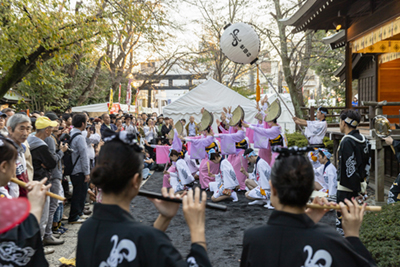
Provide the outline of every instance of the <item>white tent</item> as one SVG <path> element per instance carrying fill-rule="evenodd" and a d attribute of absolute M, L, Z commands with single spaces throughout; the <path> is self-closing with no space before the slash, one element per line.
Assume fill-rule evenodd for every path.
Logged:
<path fill-rule="evenodd" d="M 232 106 L 232 111 L 239 105 L 245 110 L 245 121 L 252 123 L 257 123 L 256 119 L 254 118 L 258 111 L 257 111 L 255 103 L 224 85 L 212 79 L 209 79 L 172 103 L 165 107 L 164 106 L 163 113 L 164 117 L 171 117 L 175 122 L 183 118 L 188 122 L 190 117 L 194 115 L 196 123 L 200 122 L 202 116 L 200 111 L 203 107 L 214 114 L 214 121 L 221 116 L 223 106 L 224 107 Z M 213 127 L 214 132 L 217 132 L 217 127 L 214 122 Z"/>
<path fill-rule="evenodd" d="M 278 119 L 277 121 L 280 126 L 288 133 L 292 133 L 296 131 L 296 126 L 293 120 L 291 115 L 286 107 L 283 103 L 281 103 L 281 115 Z M 286 93 L 284 94 L 279 94 L 282 99 L 285 103 L 293 115 L 295 114 L 294 107 L 291 99 L 290 94 Z M 277 96 L 275 93 L 273 94 L 268 96 L 268 102 L 271 103 L 276 100 Z"/>
<path fill-rule="evenodd" d="M 87 105 L 84 106 L 72 107 L 72 112 L 85 112 L 83 111 L 90 112 L 88 113 L 92 116 L 97 116 L 108 112 L 108 108 L 107 103 L 101 103 L 97 104 Z M 120 104 L 121 109 L 125 112 L 129 111 L 128 110 L 128 105 L 124 104 Z M 133 105 L 131 105 L 130 111 L 133 112 L 135 111 L 135 106 Z"/>

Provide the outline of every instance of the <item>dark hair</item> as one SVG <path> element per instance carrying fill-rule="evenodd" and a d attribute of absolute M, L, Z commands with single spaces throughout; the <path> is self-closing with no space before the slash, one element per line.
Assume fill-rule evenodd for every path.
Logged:
<path fill-rule="evenodd" d="M 170 153 L 170 156 L 175 156 L 179 157 L 180 155 L 181 154 L 177 151 L 173 149 L 172 149 Z"/>
<path fill-rule="evenodd" d="M 183 119 L 181 119 L 181 121 L 186 123 L 186 121 L 183 117 Z"/>
<path fill-rule="evenodd" d="M 5 140 L 7 139 L 1 136 L 0 138 L 0 142 L 3 142 L 3 145 L 0 146 L 0 163 L 6 161 L 8 162 L 12 160 L 16 160 L 18 156 L 18 154 L 17 150 L 14 145 L 13 145 L 11 140 Z"/>
<path fill-rule="evenodd" d="M 271 121 L 274 123 L 277 124 L 277 118 Z"/>
<path fill-rule="evenodd" d="M 353 120 L 357 121 L 357 123 L 360 123 L 361 119 L 361 116 L 359 112 L 355 110 L 351 109 L 345 109 L 347 110 L 343 110 L 340 115 L 340 119 L 344 121 L 347 118 L 349 118 Z M 355 128 L 357 128 L 352 126 L 348 124 L 347 124 L 350 127 Z"/>
<path fill-rule="evenodd" d="M 304 207 L 308 201 L 311 194 L 314 189 L 314 175 L 313 168 L 309 160 L 303 155 L 292 155 L 277 158 L 272 169 L 271 176 L 271 183 L 276 188 L 281 204 L 297 207 Z"/>
<path fill-rule="evenodd" d="M 220 157 L 220 153 L 218 152 L 214 152 L 216 153 L 211 153 L 209 158 L 210 160 L 214 160 L 219 157 Z"/>
<path fill-rule="evenodd" d="M 119 121 L 123 120 L 120 118 L 116 118 L 116 122 Z"/>
<path fill-rule="evenodd" d="M 326 156 L 322 150 L 319 150 L 319 154 L 323 157 L 327 157 Z"/>
<path fill-rule="evenodd" d="M 147 118 L 146 123 L 147 126 L 151 118 Z"/>
<path fill-rule="evenodd" d="M 32 131 L 35 131 L 36 129 L 35 122 L 36 124 L 36 118 L 30 118 L 31 123 L 32 127 Z"/>
<path fill-rule="evenodd" d="M 82 127 L 82 123 L 85 124 L 86 122 L 86 115 L 83 113 L 78 113 L 74 115 L 72 119 L 72 124 L 75 128 L 79 128 Z"/>
<path fill-rule="evenodd" d="M 246 149 L 243 155 L 245 156 L 249 154 L 254 151 L 252 148 L 247 148 L 249 149 Z"/>
<path fill-rule="evenodd" d="M 112 193 L 117 194 L 123 191 L 129 182 L 138 172 L 140 176 L 143 166 L 143 155 L 137 145 L 131 146 L 125 144 L 120 141 L 111 141 L 105 143 L 105 145 L 101 148 L 95 168 L 91 171 L 91 181 L 105 193 Z"/>
<path fill-rule="evenodd" d="M 329 115 L 328 109 L 324 107 L 319 107 L 318 110 L 326 113 L 327 114 L 321 113 L 326 116 L 328 113 Z"/>
<path fill-rule="evenodd" d="M 67 113 L 63 113 L 65 114 L 62 114 L 62 119 L 66 121 L 71 117 L 71 115 Z"/>

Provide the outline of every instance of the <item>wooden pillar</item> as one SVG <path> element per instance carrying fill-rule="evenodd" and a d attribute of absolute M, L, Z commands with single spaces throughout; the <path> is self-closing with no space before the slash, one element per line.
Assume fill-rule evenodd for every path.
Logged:
<path fill-rule="evenodd" d="M 373 119 L 375 116 L 375 110 L 373 106 L 369 106 L 369 125 L 370 127 L 368 128 L 373 129 Z"/>
<path fill-rule="evenodd" d="M 338 168 L 338 149 L 340 140 L 339 139 L 338 140 L 336 135 L 332 135 L 333 143 L 333 151 L 334 163 L 333 163 L 336 168 Z"/>
<path fill-rule="evenodd" d="M 380 202 L 383 203 L 384 201 L 384 189 L 385 167 L 385 162 L 384 158 L 385 158 L 384 148 L 382 145 L 382 140 L 378 137 L 376 135 L 375 140 L 375 149 L 374 153 L 375 159 L 375 182 L 376 188 L 375 192 L 376 196 L 376 202 Z"/>
<path fill-rule="evenodd" d="M 352 55 L 351 44 L 352 43 L 348 42 L 346 43 L 345 52 L 345 64 L 346 84 L 346 91 L 345 98 L 346 108 L 351 108 L 352 106 Z M 347 29 L 345 34 L 347 35 Z M 347 41 L 347 36 L 346 39 Z"/>

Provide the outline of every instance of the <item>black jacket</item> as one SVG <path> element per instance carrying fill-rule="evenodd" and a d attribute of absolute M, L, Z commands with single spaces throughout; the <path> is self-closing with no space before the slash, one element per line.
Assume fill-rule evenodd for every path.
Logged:
<path fill-rule="evenodd" d="M 134 220 L 132 216 L 126 211 L 115 205 L 95 204 L 94 209 L 93 216 L 84 223 L 78 233 L 78 243 L 76 257 L 76 267 L 117 266 L 117 261 L 119 267 L 128 267 L 144 266 L 148 267 L 171 266 L 196 266 L 200 267 L 211 266 L 205 249 L 200 244 L 192 244 L 187 260 L 184 260 L 178 251 L 172 244 L 167 235 L 163 232 L 150 226 L 146 226 Z"/>
<path fill-rule="evenodd" d="M 336 267 L 376 266 L 369 252 L 357 237 L 352 237 L 344 238 L 337 233 L 334 228 L 322 223 L 315 224 L 306 214 L 295 214 L 274 210 L 270 217 L 267 225 L 249 229 L 244 233 L 243 249 L 240 267 L 289 266 L 327 266 Z"/>
<path fill-rule="evenodd" d="M 14 266 L 37 267 L 35 266 L 45 267 L 50 266 L 45 258 L 38 222 L 34 215 L 30 214 L 22 223 L 8 231 L 0 235 L 0 266 Z"/>
<path fill-rule="evenodd" d="M 51 178 L 51 170 L 57 166 L 57 161 L 50 152 L 48 147 L 46 143 L 41 139 L 33 135 L 28 136 L 28 141 L 32 158 L 32 162 L 34 170 L 34 175 L 33 180 L 41 180 L 46 177 L 49 179 Z"/>
<path fill-rule="evenodd" d="M 338 170 L 338 180 L 342 186 L 344 186 L 352 190 L 356 193 L 360 192 L 361 188 L 360 183 L 368 179 L 369 175 L 369 171 L 371 163 L 370 150 L 370 146 L 368 140 L 364 136 L 360 134 L 358 130 L 353 130 L 347 135 L 345 135 L 340 143 L 338 151 L 339 162 L 337 172 Z"/>

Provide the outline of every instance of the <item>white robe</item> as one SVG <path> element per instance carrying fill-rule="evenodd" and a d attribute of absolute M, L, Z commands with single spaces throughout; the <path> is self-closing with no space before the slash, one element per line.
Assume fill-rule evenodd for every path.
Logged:
<path fill-rule="evenodd" d="M 249 179 L 250 179 L 254 180 L 257 184 L 258 186 L 249 192 L 249 196 L 256 199 L 269 199 L 270 197 L 270 188 L 269 181 L 271 173 L 271 168 L 267 162 L 264 159 L 260 158 L 257 162 L 254 167 L 254 172 L 249 174 Z"/>
<path fill-rule="evenodd" d="M 239 183 L 232 165 L 231 164 L 228 160 L 223 159 L 220 163 L 220 172 L 215 177 L 216 182 L 210 182 L 209 185 L 210 191 L 214 192 L 214 197 L 217 198 L 223 195 L 223 193 L 222 193 L 224 189 L 233 189 L 240 184 Z"/>
<path fill-rule="evenodd" d="M 323 188 L 319 191 L 323 192 L 328 193 L 329 196 L 335 196 L 337 191 L 337 171 L 335 167 L 331 162 L 324 170 L 324 165 L 314 170 L 315 174 L 315 181 L 319 183 Z"/>
<path fill-rule="evenodd" d="M 188 166 L 185 161 L 186 160 L 180 159 L 179 158 L 176 162 L 176 166 L 178 177 L 178 178 L 184 186 L 185 185 L 192 183 L 195 180 Z"/>
<path fill-rule="evenodd" d="M 307 126 L 305 130 L 305 135 L 309 142 L 309 144 L 323 144 L 323 139 L 325 136 L 327 129 L 327 122 L 325 121 L 307 121 Z"/>
<path fill-rule="evenodd" d="M 198 172 L 199 170 L 199 165 L 197 165 L 195 160 L 190 158 L 190 157 L 189 153 L 185 153 L 185 155 L 184 159 L 190 171 L 190 172 L 192 175 Z"/>

